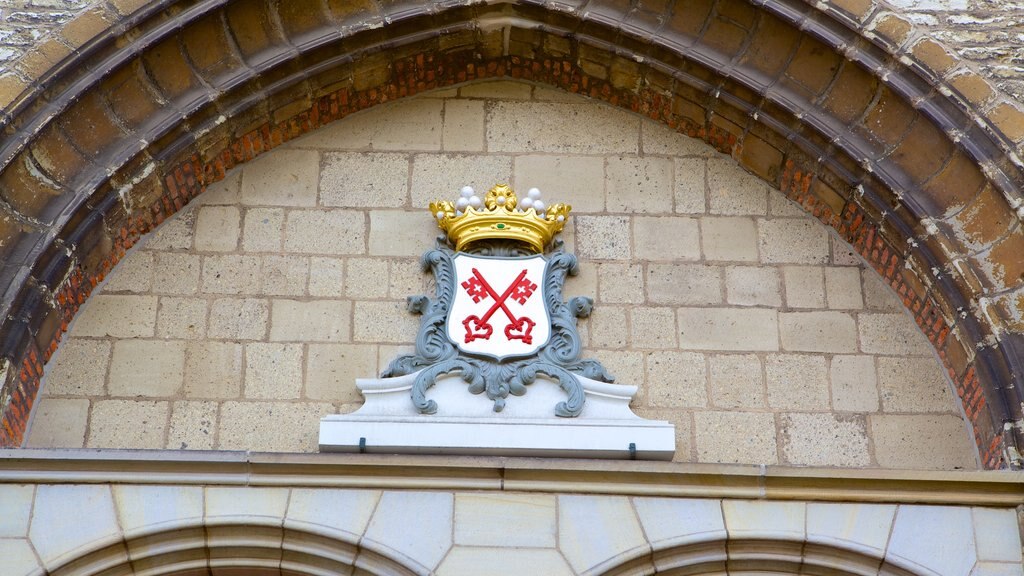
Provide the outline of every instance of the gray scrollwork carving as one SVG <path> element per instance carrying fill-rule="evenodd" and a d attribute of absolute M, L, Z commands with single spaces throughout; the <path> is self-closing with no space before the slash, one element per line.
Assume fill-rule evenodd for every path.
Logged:
<path fill-rule="evenodd" d="M 523 396 L 540 373 L 556 380 L 567 395 L 566 400 L 558 403 L 553 412 L 559 417 L 574 417 L 580 415 L 586 398 L 576 374 L 593 380 L 612 382 L 613 378 L 597 360 L 581 359 L 582 345 L 576 326 L 576 319 L 589 316 L 593 306 L 591 298 L 577 297 L 563 301 L 562 290 L 566 277 L 578 274 L 578 264 L 575 256 L 562 250 L 562 242 L 556 239 L 545 270 L 544 285 L 545 302 L 551 321 L 551 336 L 547 343 L 537 351 L 535 357 L 500 359 L 464 353 L 447 338 L 445 323 L 456 291 L 453 252 L 448 246 L 445 236 L 439 236 L 436 247 L 425 253 L 421 261 L 424 270 L 433 271 L 437 291 L 433 298 L 423 295 L 409 296 L 408 311 L 423 315 L 416 341 L 415 353 L 395 358 L 381 376 L 391 377 L 409 374 L 422 370 L 414 382 L 411 393 L 413 405 L 422 413 L 433 414 L 438 410 L 436 402 L 427 398 L 426 393 L 440 376 L 457 373 L 468 385 L 468 392 L 475 394 L 485 393 L 494 403 L 494 411 L 499 412 L 504 408 L 508 395 Z M 528 256 L 529 252 L 512 242 L 490 242 L 469 251 L 474 254 L 509 257 Z"/>

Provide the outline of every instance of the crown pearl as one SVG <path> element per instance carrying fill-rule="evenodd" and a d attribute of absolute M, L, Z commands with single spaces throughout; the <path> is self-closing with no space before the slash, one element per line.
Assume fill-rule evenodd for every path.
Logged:
<path fill-rule="evenodd" d="M 465 186 L 461 188 L 460 193 L 461 197 L 465 198 L 469 198 L 475 195 L 475 191 L 473 187 L 469 186 Z"/>

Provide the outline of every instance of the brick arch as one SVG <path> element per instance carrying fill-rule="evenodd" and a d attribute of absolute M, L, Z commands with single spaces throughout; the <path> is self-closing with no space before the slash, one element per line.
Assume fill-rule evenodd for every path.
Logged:
<path fill-rule="evenodd" d="M 1001 467 L 1004 448 L 1015 454 L 1016 437 L 1003 426 L 1020 420 L 1024 345 L 1024 233 L 1016 213 L 1024 176 L 1010 139 L 979 113 L 963 91 L 940 77 L 945 60 L 922 42 L 897 59 L 882 28 L 869 32 L 841 11 L 821 12 L 796 0 L 768 0 L 756 6 L 740 0 L 680 0 L 646 8 L 634 3 L 590 2 L 583 8 L 550 9 L 525 3 L 449 7 L 451 2 L 363 4 L 337 1 L 199 0 L 147 6 L 97 38 L 43 77 L 43 89 L 11 109 L 0 148 L 0 240 L 3 325 L 0 352 L 6 369 L 0 446 L 20 443 L 42 369 L 81 302 L 134 242 L 235 166 L 308 131 L 376 104 L 477 78 L 518 77 L 596 98 L 650 117 L 724 151 L 840 233 L 900 295 L 950 371 L 986 467 Z"/>

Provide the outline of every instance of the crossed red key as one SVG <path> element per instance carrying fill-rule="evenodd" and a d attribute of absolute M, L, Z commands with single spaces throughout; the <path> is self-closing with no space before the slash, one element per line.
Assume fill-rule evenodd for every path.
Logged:
<path fill-rule="evenodd" d="M 505 335 L 510 340 L 521 340 L 528 345 L 532 343 L 532 330 L 536 323 L 526 315 L 518 319 L 505 304 L 509 297 L 523 305 L 531 296 L 538 286 L 526 278 L 527 270 L 523 269 L 500 297 L 477 269 L 472 268 L 473 276 L 461 285 L 476 304 L 490 296 L 495 302 L 482 317 L 471 315 L 465 318 L 462 322 L 466 330 L 465 342 L 469 343 L 477 339 L 489 339 L 493 332 L 493 328 L 488 321 L 497 310 L 502 310 L 510 322 L 505 328 Z"/>

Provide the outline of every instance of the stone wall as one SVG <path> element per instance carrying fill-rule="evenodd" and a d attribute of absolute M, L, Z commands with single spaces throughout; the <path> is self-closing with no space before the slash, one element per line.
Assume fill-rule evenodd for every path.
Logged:
<path fill-rule="evenodd" d="M 968 434 L 931 347 L 889 289 L 817 221 L 711 148 L 640 117 L 569 95 L 524 83 L 492 82 L 432 93 L 353 116 L 279 148 L 231 173 L 129 254 L 85 306 L 49 366 L 26 446 L 109 447 L 315 451 L 317 419 L 324 414 L 358 408 L 353 378 L 374 375 L 414 339 L 418 319 L 404 311 L 405 296 L 429 290 L 416 262 L 437 234 L 425 205 L 435 198 L 453 199 L 464 183 L 483 190 L 499 181 L 543 189 L 548 200 L 569 202 L 575 209 L 564 237 L 581 259 L 581 276 L 569 282 L 569 292 L 596 297 L 596 313 L 581 326 L 589 354 L 600 359 L 623 383 L 641 385 L 636 412 L 677 424 L 680 461 L 932 468 L 977 467 Z"/>

